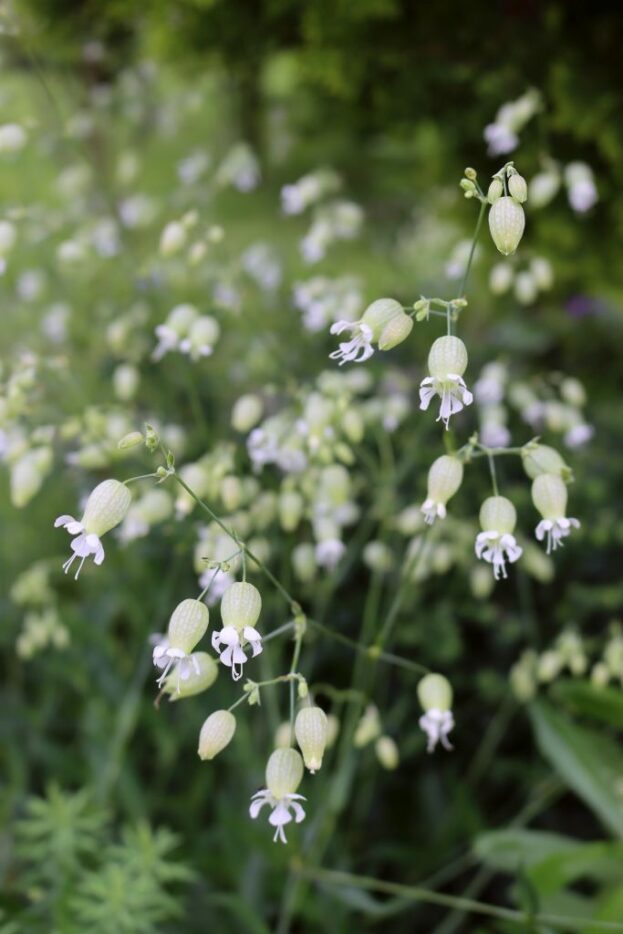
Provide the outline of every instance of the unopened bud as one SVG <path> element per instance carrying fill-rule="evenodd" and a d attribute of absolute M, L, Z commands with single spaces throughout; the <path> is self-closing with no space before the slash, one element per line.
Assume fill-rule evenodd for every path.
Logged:
<path fill-rule="evenodd" d="M 511 197 L 505 196 L 499 198 L 492 206 L 489 213 L 489 225 L 492 238 L 498 250 L 505 256 L 515 252 L 523 235 L 525 224 L 525 217 L 523 209 L 520 204 Z"/>
<path fill-rule="evenodd" d="M 205 721 L 200 732 L 198 754 L 202 760 L 211 760 L 229 744 L 235 732 L 236 722 L 234 715 L 229 710 L 219 710 L 212 713 Z"/>
<path fill-rule="evenodd" d="M 407 339 L 413 328 L 413 319 L 403 311 L 395 316 L 385 326 L 380 335 L 378 343 L 379 350 L 383 351 L 387 351 L 392 349 Z"/>
<path fill-rule="evenodd" d="M 252 394 L 247 394 L 240 397 L 236 402 L 233 408 L 231 419 L 232 426 L 237 432 L 245 433 L 249 431 L 258 423 L 262 416 L 263 412 L 263 404 L 260 397 Z"/>
<path fill-rule="evenodd" d="M 284 490 L 279 497 L 279 518 L 283 530 L 287 532 L 292 532 L 297 528 L 303 515 L 304 503 L 303 497 L 296 491 L 290 490 Z"/>
<path fill-rule="evenodd" d="M 549 446 L 539 444 L 533 445 L 529 444 L 522 448 L 521 456 L 524 469 L 529 478 L 534 479 L 541 474 L 547 473 L 556 475 L 568 482 L 572 476 L 572 472 L 558 451 Z"/>
<path fill-rule="evenodd" d="M 142 444 L 145 439 L 142 433 L 138 431 L 134 431 L 125 435 L 118 443 L 118 448 L 121 450 L 127 450 Z"/>
<path fill-rule="evenodd" d="M 304 707 L 298 713 L 295 722 L 295 735 L 303 756 L 305 765 L 313 774 L 320 769 L 326 745 L 327 733 L 327 718 L 323 710 L 319 707 Z"/>
<path fill-rule="evenodd" d="M 358 724 L 354 736 L 353 741 L 355 748 L 363 748 L 378 737 L 381 732 L 381 726 L 378 709 L 373 705 L 368 705 L 363 714 Z"/>
<path fill-rule="evenodd" d="M 503 194 L 503 182 L 498 178 L 494 178 L 490 183 L 487 194 L 487 199 L 492 206 Z"/>
<path fill-rule="evenodd" d="M 396 769 L 399 764 L 399 753 L 397 745 L 391 736 L 383 735 L 378 738 L 375 744 L 375 750 L 378 761 L 384 769 L 391 771 Z"/>
<path fill-rule="evenodd" d="M 520 174 L 515 173 L 508 178 L 508 188 L 511 196 L 520 203 L 526 202 L 528 194 L 526 181 Z"/>
<path fill-rule="evenodd" d="M 182 223 L 174 221 L 167 224 L 163 230 L 161 235 L 159 248 L 161 253 L 165 258 L 173 255 L 183 247 L 186 241 L 186 229 Z"/>

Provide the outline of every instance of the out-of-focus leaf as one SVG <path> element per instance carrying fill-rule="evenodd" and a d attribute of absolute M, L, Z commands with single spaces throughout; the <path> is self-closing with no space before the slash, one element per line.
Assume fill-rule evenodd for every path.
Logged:
<path fill-rule="evenodd" d="M 515 873 L 520 867 L 529 867 L 542 861 L 545 857 L 559 855 L 576 847 L 576 842 L 570 838 L 558 834 L 522 829 L 511 829 L 488 832 L 477 837 L 474 847 L 477 857 L 493 869 Z"/>
<path fill-rule="evenodd" d="M 623 918 L 623 885 L 618 885 L 616 888 L 609 891 L 600 900 L 599 907 L 592 920 L 597 921 L 621 921 Z M 590 924 L 582 931 L 582 934 L 599 934 L 599 928 Z"/>
<path fill-rule="evenodd" d="M 603 721 L 615 727 L 623 729 L 623 691 L 610 687 L 599 687 L 583 680 L 568 680 L 559 682 L 552 687 L 552 694 L 556 700 L 566 705 L 572 713 L 583 714 Z"/>
<path fill-rule="evenodd" d="M 563 888 L 580 878 L 591 878 L 601 883 L 620 879 L 623 865 L 623 844 L 616 842 L 595 842 L 578 844 L 561 852 L 551 854 L 533 865 L 529 871 L 530 878 L 537 891 L 542 894 L 551 893 Z"/>
<path fill-rule="evenodd" d="M 567 785 L 585 802 L 611 832 L 617 836 L 623 838 L 623 802 L 619 789 L 623 774 L 623 753 L 614 742 L 578 725 L 543 701 L 539 700 L 531 703 L 529 709 L 539 749 Z"/>

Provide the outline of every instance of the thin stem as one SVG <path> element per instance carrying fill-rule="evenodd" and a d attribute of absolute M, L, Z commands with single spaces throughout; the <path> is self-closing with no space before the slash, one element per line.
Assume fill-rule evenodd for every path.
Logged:
<path fill-rule="evenodd" d="M 295 624 L 294 621 L 289 621 L 271 632 L 264 636 L 262 640 L 264 644 L 269 641 L 294 628 Z"/>
<path fill-rule="evenodd" d="M 297 669 L 300 656 L 303 638 L 305 629 L 305 624 L 295 623 L 296 629 L 295 641 L 290 670 L 289 674 L 293 676 Z M 290 712 L 289 716 L 290 726 L 290 744 L 294 746 L 295 693 L 295 683 L 292 679 L 290 682 L 289 697 Z"/>
<path fill-rule="evenodd" d="M 125 485 L 144 479 L 153 478 L 158 478 L 158 476 L 155 472 L 136 476 L 127 479 L 122 482 Z"/>
<path fill-rule="evenodd" d="M 340 871 L 301 866 L 293 868 L 296 874 L 325 884 L 376 891 L 401 896 L 414 901 L 432 904 L 455 909 L 474 914 L 479 914 L 522 925 L 549 925 L 563 930 L 582 931 L 586 926 L 586 921 L 579 918 L 553 914 L 536 914 L 489 904 L 472 899 L 435 892 L 424 888 L 406 885 Z M 594 930 L 607 931 L 623 931 L 623 922 L 593 921 Z"/>
<path fill-rule="evenodd" d="M 463 298 L 465 294 L 465 290 L 473 259 L 478 238 L 482 224 L 487 203 L 485 200 L 481 204 L 472 242 L 465 271 L 461 283 L 457 298 Z"/>
<path fill-rule="evenodd" d="M 493 491 L 495 496 L 499 496 L 499 492 L 496 473 L 495 462 L 494 456 L 491 452 L 487 452 L 487 456 L 491 478 L 492 485 Z"/>
<path fill-rule="evenodd" d="M 418 663 L 400 656 L 380 650 L 378 644 L 367 645 L 359 643 L 348 637 L 313 619 L 307 618 L 308 624 L 330 638 L 346 646 L 359 654 L 367 656 L 371 660 L 379 661 L 409 670 L 419 674 L 426 674 L 429 670 Z"/>
<path fill-rule="evenodd" d="M 265 565 L 249 548 L 245 543 L 239 540 L 235 532 L 229 528 L 212 510 L 204 501 L 200 499 L 184 480 L 180 477 L 178 473 L 172 473 L 172 475 L 177 482 L 195 501 L 228 536 L 239 545 L 241 550 L 255 563 L 262 572 L 271 582 L 287 602 L 291 611 L 294 613 L 301 611 L 299 605 L 270 570 Z"/>

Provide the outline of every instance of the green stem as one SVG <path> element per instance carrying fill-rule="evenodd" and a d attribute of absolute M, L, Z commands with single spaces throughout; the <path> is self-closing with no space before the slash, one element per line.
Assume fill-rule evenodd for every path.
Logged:
<path fill-rule="evenodd" d="M 392 895 L 398 895 L 413 901 L 426 903 L 463 911 L 467 913 L 484 915 L 524 926 L 524 930 L 531 925 L 547 925 L 569 931 L 582 931 L 586 926 L 586 919 L 553 914 L 531 914 L 527 912 L 489 904 L 472 899 L 435 892 L 424 888 L 406 885 L 340 871 L 301 866 L 294 868 L 294 872 L 300 876 L 326 884 L 381 892 Z M 591 923 L 595 930 L 606 931 L 623 931 L 623 922 L 593 921 Z"/>
<path fill-rule="evenodd" d="M 461 283 L 459 291 L 458 298 L 463 298 L 465 295 L 465 291 L 468 278 L 470 272 L 478 238 L 482 224 L 487 203 L 486 201 L 480 203 L 481 204 L 468 259 L 465 271 Z"/>
<path fill-rule="evenodd" d="M 494 455 L 488 450 L 487 455 L 492 484 L 493 492 L 495 496 L 499 496 L 499 492 L 497 480 L 495 464 Z"/>
<path fill-rule="evenodd" d="M 377 643 L 368 645 L 356 641 L 313 619 L 307 618 L 308 624 L 330 638 L 346 646 L 356 653 L 367 656 L 371 660 L 384 662 L 420 674 L 426 674 L 428 669 L 418 663 L 392 653 L 381 651 Z"/>

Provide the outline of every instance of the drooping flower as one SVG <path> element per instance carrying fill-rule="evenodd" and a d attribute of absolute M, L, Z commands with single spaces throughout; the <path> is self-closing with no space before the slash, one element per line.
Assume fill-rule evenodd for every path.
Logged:
<path fill-rule="evenodd" d="M 532 497 L 534 505 L 543 517 L 537 526 L 535 532 L 536 538 L 540 541 L 546 538 L 547 542 L 547 555 L 563 544 L 562 539 L 567 537 L 573 528 L 580 528 L 580 522 L 575 518 L 569 518 L 565 516 L 567 501 L 567 488 L 560 476 L 552 473 L 542 473 L 535 478 L 532 485 Z"/>
<path fill-rule="evenodd" d="M 431 401 L 436 394 L 441 400 L 439 415 L 436 421 L 443 421 L 447 430 L 450 417 L 472 403 L 473 397 L 462 377 L 467 367 L 468 357 L 465 345 L 458 337 L 448 335 L 435 340 L 429 353 L 428 360 L 429 377 L 422 380 L 419 391 L 420 397 L 420 409 L 427 410 Z"/>
<path fill-rule="evenodd" d="M 193 654 L 193 650 L 207 630 L 209 622 L 209 612 L 205 604 L 196 599 L 184 599 L 174 610 L 169 621 L 166 637 L 156 645 L 153 651 L 153 664 L 163 671 L 157 682 L 159 686 L 165 684 L 171 668 L 175 665 L 176 685 L 179 690 L 179 683 L 189 679 L 194 669 L 196 677 L 201 675 L 201 667 L 197 659 Z"/>
<path fill-rule="evenodd" d="M 343 320 L 339 320 L 331 326 L 330 333 L 339 335 L 348 330 L 352 336 L 350 340 L 341 342 L 338 349 L 330 354 L 330 358 L 338 360 L 342 366 L 345 362 L 365 362 L 374 352 L 374 344 L 378 344 L 381 349 L 390 349 L 407 336 L 412 326 L 411 320 L 405 313 L 401 304 L 393 299 L 379 299 L 368 306 L 360 320 L 354 322 Z M 396 321 L 402 322 L 403 317 L 406 323 L 396 331 Z M 386 330 L 391 321 L 395 322 L 390 332 Z"/>
<path fill-rule="evenodd" d="M 205 720 L 200 732 L 198 754 L 202 760 L 211 760 L 227 746 L 233 737 L 236 729 L 236 721 L 234 716 L 229 710 L 219 710 L 214 712 Z"/>
<path fill-rule="evenodd" d="M 219 653 L 221 662 L 232 669 L 232 679 L 239 680 L 242 675 L 244 665 L 247 660 L 246 649 L 250 647 L 253 658 L 262 652 L 262 638 L 255 626 L 260 614 L 262 604 L 260 592 L 251 584 L 244 582 L 236 582 L 225 591 L 221 604 L 221 615 L 224 628 L 212 634 L 212 646 Z"/>
<path fill-rule="evenodd" d="M 525 224 L 525 214 L 521 205 L 513 196 L 504 196 L 496 200 L 489 211 L 489 225 L 492 238 L 499 252 L 505 255 L 513 254 L 516 250 L 523 235 Z"/>
<path fill-rule="evenodd" d="M 199 312 L 193 305 L 184 303 L 179 305 L 172 309 L 164 323 L 158 325 L 155 329 L 155 333 L 158 343 L 152 354 L 152 360 L 157 361 L 173 350 L 179 350 L 183 341 L 187 340 L 192 326 L 199 316 Z"/>
<path fill-rule="evenodd" d="M 61 515 L 55 520 L 54 527 L 65 527 L 70 535 L 76 536 L 71 543 L 72 555 L 62 566 L 66 574 L 78 556 L 81 560 L 75 578 L 77 579 L 85 560 L 90 555 L 94 555 L 94 564 L 99 565 L 104 561 L 105 553 L 100 538 L 123 521 L 131 502 L 131 493 L 127 486 L 114 479 L 108 479 L 99 484 L 88 497 L 83 516 L 80 521 L 69 515 Z"/>
<path fill-rule="evenodd" d="M 321 767 L 327 739 L 327 717 L 323 710 L 316 706 L 309 706 L 303 708 L 299 711 L 295 720 L 294 729 L 297 742 L 301 750 L 306 766 L 313 775 Z"/>
<path fill-rule="evenodd" d="M 432 753 L 439 742 L 447 750 L 453 749 L 447 737 L 454 726 L 454 717 L 451 709 L 452 703 L 452 688 L 446 677 L 431 672 L 422 678 L 417 687 L 417 694 L 424 713 L 419 720 L 419 725 L 427 737 L 427 752 Z"/>
<path fill-rule="evenodd" d="M 482 559 L 493 565 L 493 571 L 496 581 L 500 576 L 507 577 L 506 568 L 506 561 L 516 562 L 524 551 L 517 543 L 513 533 L 516 523 L 516 511 L 514 506 L 507 498 L 500 496 L 493 496 L 486 499 L 481 507 L 479 517 L 482 530 L 476 537 L 475 548 L 477 557 Z"/>
<path fill-rule="evenodd" d="M 249 814 L 255 820 L 265 804 L 272 809 L 268 822 L 276 829 L 272 841 L 287 843 L 284 827 L 294 819 L 299 824 L 305 817 L 305 811 L 299 802 L 306 799 L 296 792 L 303 777 L 303 762 L 299 752 L 290 748 L 279 748 L 274 751 L 269 758 L 266 769 L 266 787 L 252 796 Z"/>
<path fill-rule="evenodd" d="M 457 491 L 462 483 L 463 475 L 463 464 L 454 456 L 442 455 L 433 462 L 428 474 L 427 497 L 420 508 L 424 515 L 426 523 L 432 525 L 436 518 L 446 518 L 446 505 L 448 501 Z"/>

